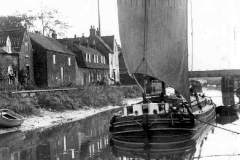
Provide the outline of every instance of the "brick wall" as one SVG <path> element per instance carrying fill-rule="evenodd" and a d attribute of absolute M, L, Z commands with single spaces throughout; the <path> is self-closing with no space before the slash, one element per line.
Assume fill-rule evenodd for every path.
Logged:
<path fill-rule="evenodd" d="M 74 84 L 76 83 L 75 56 L 73 55 L 64 54 L 52 51 L 47 51 L 47 71 L 48 85 L 49 87 L 53 87 L 61 85 L 70 84 L 70 83 Z M 55 55 L 55 64 L 53 64 L 53 55 Z M 68 62 L 68 58 L 70 58 L 71 62 L 69 66 Z"/>
<path fill-rule="evenodd" d="M 26 66 L 29 66 L 29 70 L 30 74 L 29 72 L 30 79 L 29 80 L 34 83 L 34 75 L 33 56 L 32 45 L 29 37 L 27 33 L 25 31 L 22 43 L 21 48 L 19 55 L 19 60 L 20 70 L 25 69 L 26 69 Z"/>

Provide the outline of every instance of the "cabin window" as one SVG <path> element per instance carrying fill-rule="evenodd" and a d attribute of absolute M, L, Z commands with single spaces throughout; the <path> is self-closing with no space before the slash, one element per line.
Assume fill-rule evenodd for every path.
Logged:
<path fill-rule="evenodd" d="M 72 58 L 68 57 L 68 64 L 70 67 L 71 63 L 71 59 Z"/>
<path fill-rule="evenodd" d="M 86 52 L 85 56 L 86 54 L 86 62 L 88 62 L 88 54 Z"/>
<path fill-rule="evenodd" d="M 91 54 L 89 54 L 89 62 L 91 62 Z"/>
<path fill-rule="evenodd" d="M 56 55 L 53 55 L 53 64 L 56 64 Z"/>

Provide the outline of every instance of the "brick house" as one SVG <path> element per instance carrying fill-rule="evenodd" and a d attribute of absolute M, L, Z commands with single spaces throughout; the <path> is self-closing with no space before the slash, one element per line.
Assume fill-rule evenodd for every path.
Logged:
<path fill-rule="evenodd" d="M 34 76 L 33 61 L 32 48 L 30 39 L 26 29 L 14 29 L 10 30 L 5 30 L 0 31 L 0 46 L 2 55 L 1 56 L 1 63 L 4 67 L 2 69 L 3 72 L 10 69 L 5 68 L 12 63 L 13 65 L 13 69 L 18 81 L 22 82 L 25 81 L 34 83 Z M 26 73 L 26 76 L 23 80 L 23 72 Z M 6 57 L 6 63 L 4 60 Z"/>
<path fill-rule="evenodd" d="M 33 33 L 29 33 L 30 38 L 32 43 L 33 50 L 34 72 L 35 82 L 37 86 L 44 87 L 56 87 L 61 85 L 74 84 L 75 84 L 75 76 L 76 78 L 75 69 L 75 54 L 73 53 L 60 43 L 56 40 L 56 33 L 53 33 L 53 38 L 43 36 L 43 35 Z"/>
<path fill-rule="evenodd" d="M 105 78 L 105 79 L 108 77 L 109 67 L 107 63 L 106 62 L 106 57 L 101 53 L 95 49 L 94 49 L 93 45 L 95 44 L 90 44 L 87 38 L 83 37 L 81 39 L 76 37 L 75 38 L 61 39 L 58 40 L 69 47 L 67 48 L 76 54 L 76 60 L 77 64 L 76 71 L 76 84 L 79 85 L 87 85 L 91 83 L 94 83 L 99 82 Z M 93 48 L 89 47 L 92 46 Z"/>
<path fill-rule="evenodd" d="M 106 64 L 106 60 L 104 55 L 103 55 L 98 51 L 91 48 L 83 45 L 74 43 L 73 45 L 69 46 L 69 49 L 76 54 L 76 58 L 78 69 L 77 75 L 76 78 L 77 84 L 83 85 L 96 82 L 100 82 L 103 78 L 107 78 L 108 76 L 108 70 L 109 66 Z"/>

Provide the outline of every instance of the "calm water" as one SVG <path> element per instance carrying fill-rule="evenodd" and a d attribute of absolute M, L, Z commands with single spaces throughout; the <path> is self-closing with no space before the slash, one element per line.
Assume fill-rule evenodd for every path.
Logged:
<path fill-rule="evenodd" d="M 77 122 L 66 124 L 45 130 L 40 129 L 32 132 L 23 133 L 19 132 L 12 133 L 10 134 L 0 135 L 0 160 L 91 160 L 95 159 L 100 160 L 127 160 L 158 159 L 165 160 L 169 159 L 178 160 L 182 159 L 221 160 L 240 160 L 240 135 L 236 134 L 206 125 L 204 129 L 200 131 L 195 141 L 191 141 L 185 146 L 181 146 L 181 148 L 187 148 L 183 150 L 175 146 L 168 146 L 176 149 L 166 152 L 155 148 L 146 144 L 143 148 L 132 147 L 128 149 L 128 145 L 123 146 L 113 143 L 108 131 L 108 123 L 114 111 L 104 112 Z M 236 114 L 217 117 L 218 126 L 235 131 L 240 132 L 240 122 L 239 117 L 240 111 Z M 214 89 L 203 89 L 207 96 L 212 96 L 214 102 L 218 105 L 222 105 L 222 103 L 235 103 L 239 102 L 238 97 L 232 94 L 226 95 L 222 99 L 222 94 L 220 90 Z"/>

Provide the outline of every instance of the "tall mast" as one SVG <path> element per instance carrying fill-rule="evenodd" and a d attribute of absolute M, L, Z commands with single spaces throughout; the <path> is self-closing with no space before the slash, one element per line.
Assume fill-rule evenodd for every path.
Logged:
<path fill-rule="evenodd" d="M 101 33 L 101 29 L 100 26 L 101 28 L 100 21 L 100 9 L 99 0 L 98 1 L 98 21 L 99 25 L 98 23 L 99 27 L 98 25 L 99 29 L 99 33 Z"/>
<path fill-rule="evenodd" d="M 191 46 L 192 55 L 191 60 L 192 60 L 191 67 L 191 74 L 192 76 L 193 66 L 193 49 L 194 51 L 193 46 L 194 48 L 193 41 L 194 41 L 193 38 L 193 5 L 192 0 L 190 0 L 190 7 L 191 11 L 190 9 L 191 21 L 191 41 L 192 39 Z"/>

